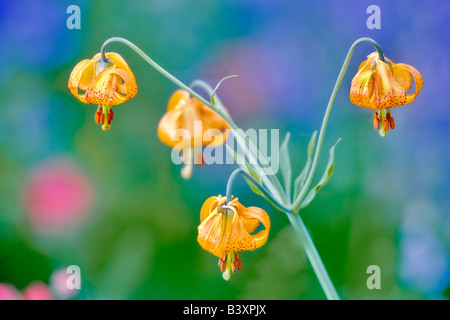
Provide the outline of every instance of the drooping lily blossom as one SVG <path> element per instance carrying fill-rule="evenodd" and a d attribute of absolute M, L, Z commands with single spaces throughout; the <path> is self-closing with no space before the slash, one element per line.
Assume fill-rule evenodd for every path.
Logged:
<path fill-rule="evenodd" d="M 219 267 L 222 272 L 225 280 L 229 280 L 231 273 L 242 268 L 242 262 L 238 255 L 238 251 L 249 251 L 254 250 L 264 245 L 267 241 L 270 229 L 270 220 L 268 214 L 263 210 L 257 207 L 244 207 L 235 197 L 227 203 L 226 198 L 219 195 L 211 197 L 204 202 L 200 213 L 201 223 L 198 228 L 198 241 L 202 248 L 220 258 L 219 261 Z M 258 228 L 261 222 L 265 229 L 260 231 L 255 234 L 251 234 Z"/>
<path fill-rule="evenodd" d="M 95 122 L 101 124 L 103 130 L 107 130 L 111 127 L 111 122 L 114 118 L 114 114 L 111 107 L 122 103 L 134 97 L 137 92 L 137 87 L 135 78 L 133 73 L 126 62 L 118 53 L 111 52 L 105 54 L 107 61 L 102 61 L 100 52 L 91 59 L 87 59 L 83 60 L 77 64 L 70 75 L 68 85 L 70 92 L 82 102 L 89 104 L 96 104 L 98 107 L 95 116 Z"/>
<path fill-rule="evenodd" d="M 367 60 L 362 62 L 357 73 L 351 82 L 350 97 L 351 102 L 358 106 L 369 108 L 376 111 L 373 118 L 374 126 L 376 130 L 380 129 L 380 134 L 384 137 L 389 129 L 394 129 L 395 125 L 394 119 L 391 114 L 390 108 L 410 103 L 417 97 L 421 90 L 423 85 L 423 80 L 421 74 L 413 67 L 409 65 L 401 63 L 396 64 L 384 56 L 384 62 L 380 59 L 376 51 L 368 56 Z M 413 84 L 413 79 L 415 83 L 415 91 L 412 93 L 407 93 L 411 88 Z"/>
<path fill-rule="evenodd" d="M 177 90 L 171 97 L 168 104 L 167 111 L 160 121 L 158 127 L 158 136 L 163 143 L 182 152 L 182 160 L 185 165 L 182 170 L 182 176 L 187 179 L 192 175 L 192 161 L 195 153 L 197 156 L 195 160 L 195 164 L 202 164 L 201 148 L 208 145 L 215 146 L 223 144 L 226 141 L 228 125 L 222 117 L 195 98 L 190 96 L 188 92 L 184 90 Z"/>

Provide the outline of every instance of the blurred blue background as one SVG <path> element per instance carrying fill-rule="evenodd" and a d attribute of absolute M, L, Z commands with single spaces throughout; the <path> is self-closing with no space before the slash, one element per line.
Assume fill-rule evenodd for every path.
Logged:
<path fill-rule="evenodd" d="M 357 38 L 368 36 L 376 40 L 391 60 L 412 65 L 420 71 L 424 80 L 423 90 L 413 103 L 392 110 L 397 126 L 383 139 L 373 128 L 371 111 L 351 104 L 348 96 L 352 77 L 373 48 L 362 44 L 355 52 L 334 105 L 324 147 L 328 148 L 341 136 L 337 149 L 334 176 L 309 207 L 301 212 L 337 290 L 344 299 L 447 299 L 450 295 L 449 227 L 450 223 L 450 109 L 448 101 L 450 58 L 450 2 L 445 0 L 423 1 L 336 1 L 202 0 L 58 1 L 0 1 L 0 6 L 0 62 L 0 283 L 9 283 L 21 291 L 36 280 L 50 286 L 54 297 L 63 297 L 51 276 L 70 265 L 81 266 L 83 288 L 72 299 L 321 299 L 325 298 L 312 269 L 285 216 L 256 196 L 241 179 L 233 189 L 245 206 L 262 206 L 271 215 L 272 227 L 268 243 L 256 251 L 242 253 L 243 269 L 226 283 L 217 267 L 217 258 L 201 249 L 196 240 L 200 206 L 209 196 L 225 193 L 227 178 L 235 166 L 227 165 L 196 168 L 190 181 L 181 180 L 178 167 L 170 162 L 171 149 L 157 140 L 156 129 L 171 94 L 177 88 L 123 44 L 111 44 L 107 50 L 118 52 L 125 58 L 135 74 L 139 90 L 135 98 L 115 108 L 116 118 L 110 131 L 104 133 L 94 122 L 95 106 L 82 104 L 71 95 L 66 85 L 72 69 L 80 60 L 93 58 L 107 38 L 118 35 L 131 41 L 186 84 L 201 78 L 213 86 L 226 75 L 240 75 L 223 83 L 218 93 L 237 124 L 243 128 L 280 129 L 280 135 L 291 132 L 291 162 L 298 173 L 306 160 L 306 146 L 313 131 L 319 129 L 328 99 L 348 49 Z M 66 28 L 67 6 L 74 4 L 81 8 L 81 30 Z M 381 8 L 381 30 L 368 30 L 366 7 L 374 4 Z M 366 285 L 368 265 L 378 265 L 381 270 L 381 290 L 369 290 Z"/>

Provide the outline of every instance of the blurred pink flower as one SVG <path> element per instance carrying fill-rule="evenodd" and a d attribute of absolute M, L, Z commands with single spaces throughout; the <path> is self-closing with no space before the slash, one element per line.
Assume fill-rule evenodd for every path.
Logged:
<path fill-rule="evenodd" d="M 20 292 L 13 286 L 9 284 L 0 283 L 0 300 L 19 300 L 23 299 L 23 298 Z"/>
<path fill-rule="evenodd" d="M 72 274 L 68 274 L 66 269 L 61 269 L 54 272 L 53 273 L 50 281 L 52 290 L 53 290 L 58 297 L 62 299 L 66 299 L 70 298 L 74 296 L 78 293 L 79 289 L 70 289 L 67 284 L 67 281 L 71 275 Z"/>
<path fill-rule="evenodd" d="M 56 160 L 44 164 L 36 168 L 25 188 L 24 193 L 24 204 L 27 213 L 32 225 L 40 229 L 44 229 L 59 230 L 74 224 L 78 224 L 85 220 L 92 206 L 94 189 L 91 182 L 85 173 L 77 166 L 71 162 L 63 160 Z"/>
<path fill-rule="evenodd" d="M 40 281 L 35 281 L 29 285 L 26 289 L 24 289 L 23 293 L 19 292 L 13 285 L 8 284 L 0 283 L 0 300 L 52 300 L 53 296 L 50 290 L 47 285 L 46 285 Z"/>
<path fill-rule="evenodd" d="M 51 292 L 49 288 L 43 283 L 39 281 L 34 281 L 36 282 L 31 283 L 24 291 L 23 295 L 25 300 L 53 300 L 53 297 Z"/>

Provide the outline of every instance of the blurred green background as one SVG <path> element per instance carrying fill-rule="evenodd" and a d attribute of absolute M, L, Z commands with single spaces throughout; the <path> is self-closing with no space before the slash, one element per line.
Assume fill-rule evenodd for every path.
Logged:
<path fill-rule="evenodd" d="M 291 158 L 296 173 L 300 171 L 306 159 L 306 146 L 313 131 L 319 129 L 328 99 L 348 49 L 358 37 L 373 37 L 391 60 L 416 66 L 424 78 L 424 88 L 414 103 L 393 109 L 397 127 L 382 139 L 372 127 L 372 111 L 352 105 L 348 97 L 351 80 L 361 62 L 374 50 L 368 45 L 361 45 L 354 54 L 333 110 L 324 146 L 327 150 L 340 136 L 342 140 L 336 150 L 335 173 L 310 206 L 301 212 L 337 290 L 344 299 L 447 299 L 450 295 L 449 233 L 450 219 L 450 115 L 448 107 L 450 7 L 449 1 L 377 1 L 381 9 L 381 30 L 369 30 L 366 26 L 368 1 L 238 1 L 182 0 L 78 1 L 0 1 L 0 28 L 2 32 L 0 84 L 0 281 L 22 290 L 34 281 L 41 281 L 55 290 L 51 275 L 71 265 L 79 265 L 82 273 L 82 289 L 72 299 L 321 299 L 326 298 L 286 217 L 250 191 L 242 179 L 232 189 L 244 205 L 262 207 L 271 215 L 272 227 L 268 243 L 257 251 L 241 253 L 244 268 L 225 283 L 217 266 L 217 258 L 200 248 L 196 240 L 201 204 L 210 196 L 225 193 L 227 178 L 236 166 L 222 165 L 197 167 L 189 182 L 180 178 L 180 167 L 170 162 L 171 149 L 157 140 L 156 129 L 171 94 L 177 88 L 123 44 L 111 44 L 107 50 L 121 53 L 135 74 L 139 91 L 135 98 L 114 108 L 115 118 L 111 130 L 105 133 L 94 122 L 95 106 L 81 104 L 66 88 L 70 72 L 79 61 L 93 57 L 106 39 L 113 36 L 126 37 L 186 84 L 200 78 L 214 86 L 222 77 L 234 74 L 240 75 L 223 83 L 218 93 L 237 124 L 243 128 L 280 129 L 280 135 L 291 132 Z M 74 4 L 81 8 L 81 30 L 68 30 L 66 7 Z M 369 290 L 366 285 L 368 265 L 381 266 L 381 290 Z"/>

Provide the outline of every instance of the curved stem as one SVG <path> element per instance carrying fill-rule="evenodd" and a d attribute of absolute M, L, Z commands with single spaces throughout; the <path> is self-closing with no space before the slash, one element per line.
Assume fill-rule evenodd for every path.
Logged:
<path fill-rule="evenodd" d="M 292 209 L 285 206 L 275 199 L 273 198 L 272 194 L 265 189 L 257 180 L 248 173 L 241 168 L 237 168 L 239 169 L 234 170 L 230 176 L 228 180 L 226 192 L 226 199 L 227 203 L 232 200 L 232 185 L 234 181 L 238 174 L 241 174 L 255 186 L 266 198 L 274 207 L 281 211 L 286 212 L 292 213 Z"/>
<path fill-rule="evenodd" d="M 312 164 L 306 181 L 300 193 L 295 200 L 293 206 L 295 212 L 298 212 L 302 201 L 308 192 L 312 182 L 317 166 L 319 159 L 322 146 L 328 122 L 330 116 L 331 110 L 335 101 L 336 96 L 339 89 L 352 56 L 355 50 L 358 45 L 365 42 L 369 43 L 375 47 L 378 53 L 380 60 L 384 61 L 384 56 L 378 43 L 372 39 L 368 38 L 360 38 L 353 43 L 348 52 L 341 69 L 328 103 L 327 108 L 325 113 L 320 131 Z"/>
<path fill-rule="evenodd" d="M 189 87 L 187 86 L 163 68 L 141 50 L 141 49 L 131 42 L 123 38 L 119 37 L 112 37 L 104 42 L 101 48 L 101 56 L 104 61 L 106 61 L 106 56 L 105 54 L 106 46 L 113 42 L 118 42 L 126 45 L 132 49 L 154 68 L 163 75 L 170 80 L 183 89 L 189 92 L 193 96 L 212 109 L 228 122 L 231 127 L 235 127 L 237 130 L 237 127 L 232 120 L 228 115 L 224 113 L 215 106 L 206 100 L 201 96 Z"/>
<path fill-rule="evenodd" d="M 286 212 L 287 215 L 293 227 L 297 234 L 302 245 L 306 252 L 308 258 L 321 285 L 328 300 L 340 300 L 339 296 L 336 291 L 323 263 L 311 238 L 299 214 L 291 214 Z"/>
<path fill-rule="evenodd" d="M 259 161 L 260 154 L 258 154 L 256 147 L 248 138 L 245 134 L 241 134 L 238 127 L 231 118 L 228 113 L 225 112 L 220 108 L 206 100 L 200 95 L 168 72 L 147 55 L 138 47 L 131 42 L 121 37 L 112 37 L 104 42 L 101 48 L 101 56 L 104 61 L 106 61 L 106 56 L 105 52 L 107 45 L 113 42 L 118 42 L 126 45 L 132 49 L 155 69 L 178 86 L 190 93 L 190 95 L 194 97 L 217 113 L 225 120 L 236 135 L 238 137 L 250 146 L 251 155 Z M 281 199 L 284 202 L 288 201 L 286 199 L 280 183 L 271 169 L 264 166 L 262 169 L 266 174 L 262 177 L 268 188 L 275 193 L 280 195 Z M 245 151 L 245 143 L 243 147 Z M 242 141 L 238 141 L 240 144 Z"/>

